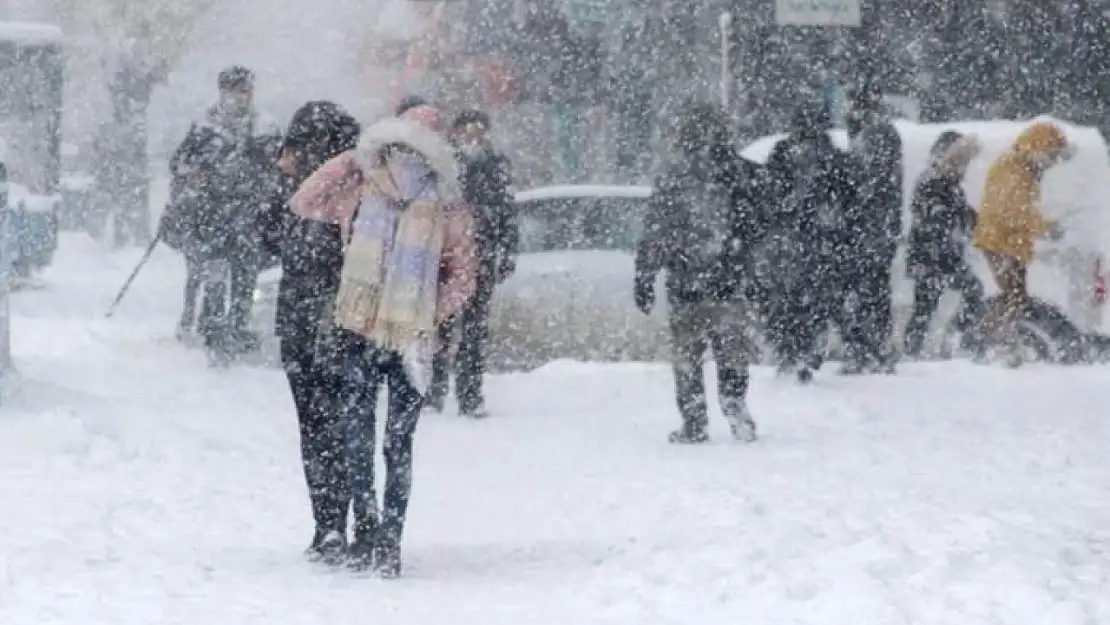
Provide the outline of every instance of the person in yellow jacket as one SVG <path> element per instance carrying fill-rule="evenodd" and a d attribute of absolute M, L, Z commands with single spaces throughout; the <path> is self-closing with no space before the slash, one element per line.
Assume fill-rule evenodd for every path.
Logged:
<path fill-rule="evenodd" d="M 1046 237 L 1057 239 L 1062 235 L 1061 229 L 1042 215 L 1040 203 L 1041 184 L 1044 173 L 1056 164 L 1071 158 L 1073 151 L 1060 127 L 1050 122 L 1036 122 L 1021 133 L 1010 150 L 996 160 L 988 172 L 973 240 L 976 247 L 983 251 L 1000 292 L 983 321 L 982 330 L 986 339 L 1011 351 L 1011 364 L 1020 364 L 1020 356 L 1017 352 L 1015 325 L 1028 304 L 1027 267 L 1032 260 L 1035 240 Z"/>

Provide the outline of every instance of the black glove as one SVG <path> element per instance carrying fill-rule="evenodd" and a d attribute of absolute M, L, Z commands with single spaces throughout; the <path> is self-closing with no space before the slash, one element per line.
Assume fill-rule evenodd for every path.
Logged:
<path fill-rule="evenodd" d="M 644 315 L 649 315 L 655 303 L 654 280 L 647 276 L 637 275 L 636 280 L 634 294 L 636 306 Z"/>

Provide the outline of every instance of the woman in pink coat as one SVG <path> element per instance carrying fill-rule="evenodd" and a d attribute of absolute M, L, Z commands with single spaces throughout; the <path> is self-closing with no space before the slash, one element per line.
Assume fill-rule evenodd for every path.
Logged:
<path fill-rule="evenodd" d="M 329 161 L 304 183 L 289 205 L 301 217 L 339 224 L 345 241 L 344 264 L 333 316 L 338 364 L 343 380 L 338 401 L 342 411 L 354 509 L 354 536 L 348 555 L 348 566 L 357 570 L 373 569 L 385 577 L 397 577 L 401 570 L 400 546 L 411 488 L 413 436 L 429 380 L 437 326 L 457 313 L 474 293 L 476 266 L 469 211 L 461 204 L 453 151 L 441 136 L 438 112 L 427 106 L 418 106 L 398 118 L 386 119 L 363 130 L 358 147 Z M 389 384 L 389 408 L 382 445 L 386 468 L 384 496 L 379 508 L 374 484 L 375 411 L 380 383 Z"/>

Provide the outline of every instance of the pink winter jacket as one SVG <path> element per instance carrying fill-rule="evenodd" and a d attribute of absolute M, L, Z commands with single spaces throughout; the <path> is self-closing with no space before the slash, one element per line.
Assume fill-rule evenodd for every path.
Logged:
<path fill-rule="evenodd" d="M 477 262 L 471 213 L 459 198 L 453 155 L 446 143 L 411 122 L 391 118 L 365 129 L 357 148 L 339 155 L 322 166 L 303 183 L 289 202 L 291 210 L 301 217 L 340 225 L 346 241 L 354 213 L 362 200 L 363 172 L 383 146 L 392 143 L 403 143 L 411 146 L 425 156 L 430 165 L 438 174 L 446 224 L 436 308 L 436 323 L 444 322 L 459 313 L 476 291 Z"/>

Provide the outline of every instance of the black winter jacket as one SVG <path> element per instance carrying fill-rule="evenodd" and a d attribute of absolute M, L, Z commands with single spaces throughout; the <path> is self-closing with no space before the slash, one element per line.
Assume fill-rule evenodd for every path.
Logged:
<path fill-rule="evenodd" d="M 684 155 L 657 179 L 644 221 L 644 233 L 639 245 L 636 260 L 636 279 L 641 288 L 651 288 L 660 270 L 666 270 L 667 296 L 673 302 L 693 302 L 707 300 L 727 300 L 745 295 L 753 269 L 753 248 L 766 233 L 767 221 L 760 202 L 760 166 L 739 156 L 729 145 L 713 146 L 705 155 Z"/>
<path fill-rule="evenodd" d="M 333 103 L 311 102 L 297 111 L 286 135 L 286 148 L 298 154 L 298 170 L 293 177 L 283 177 L 282 183 L 266 204 L 259 220 L 259 228 L 265 250 L 280 258 L 282 270 L 275 321 L 276 333 L 283 341 L 314 342 L 323 317 L 327 313 L 338 289 L 343 262 L 343 244 L 339 226 L 301 218 L 288 209 L 287 203 L 299 185 L 327 160 L 356 146 L 360 129 L 354 118 Z"/>
<path fill-rule="evenodd" d="M 515 259 L 519 244 L 519 232 L 515 209 L 509 189 L 512 183 L 510 161 L 506 156 L 488 147 L 475 154 L 460 154 L 459 178 L 464 197 L 474 216 L 474 235 L 482 273 L 495 276 L 506 268 Z"/>
<path fill-rule="evenodd" d="M 947 274 L 955 271 L 963 262 L 965 248 L 975 225 L 976 213 L 968 201 L 959 176 L 929 170 L 918 180 L 911 203 L 912 223 L 910 233 L 907 266 L 912 276 L 919 271 Z"/>
<path fill-rule="evenodd" d="M 887 120 L 863 128 L 852 140 L 851 155 L 855 161 L 857 201 L 852 204 L 849 219 L 849 227 L 858 238 L 856 243 L 865 256 L 888 263 L 894 256 L 898 239 L 902 233 L 903 193 L 903 173 L 902 142 L 896 128 Z"/>

